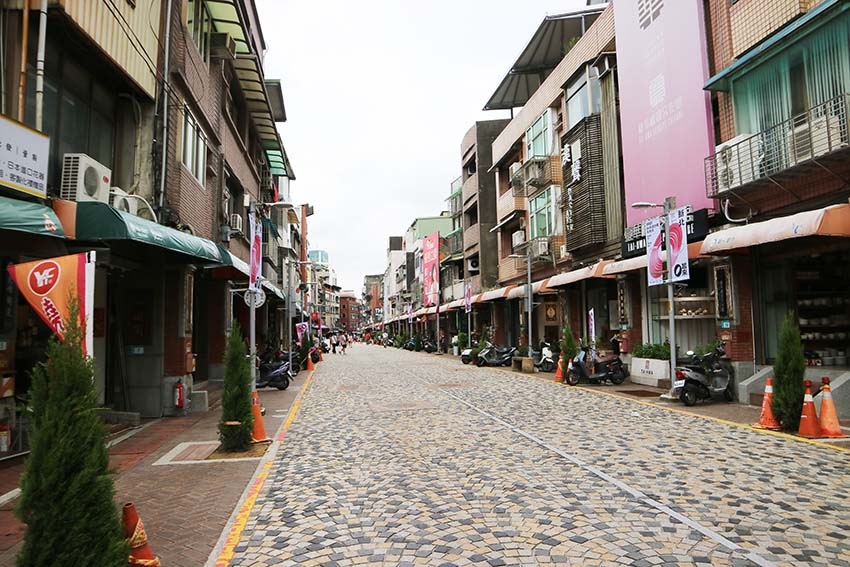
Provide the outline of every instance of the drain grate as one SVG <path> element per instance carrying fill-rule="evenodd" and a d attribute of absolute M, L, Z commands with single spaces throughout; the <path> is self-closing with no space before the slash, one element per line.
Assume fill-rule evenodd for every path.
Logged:
<path fill-rule="evenodd" d="M 656 391 L 644 390 L 615 390 L 616 392 L 643 398 L 658 397 L 662 394 Z"/>

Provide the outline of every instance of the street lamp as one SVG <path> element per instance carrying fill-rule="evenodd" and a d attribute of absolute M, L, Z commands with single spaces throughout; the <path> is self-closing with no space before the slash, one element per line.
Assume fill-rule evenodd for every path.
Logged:
<path fill-rule="evenodd" d="M 527 309 L 527 333 L 529 356 L 531 355 L 532 345 L 532 338 L 533 334 L 532 327 L 532 312 L 533 306 L 531 288 L 532 290 L 531 250 L 530 244 L 526 244 L 526 256 L 514 254 L 509 255 L 509 258 L 526 258 L 527 264 L 527 287 L 526 291 Z"/>
<path fill-rule="evenodd" d="M 674 389 L 673 384 L 676 374 L 676 352 L 675 329 L 674 290 L 674 283 L 672 279 L 671 263 L 670 218 L 670 214 L 676 207 L 676 197 L 667 197 L 663 204 L 659 204 L 648 202 L 635 202 L 630 206 L 635 209 L 654 208 L 663 208 L 664 226 L 666 238 L 667 278 L 668 312 L 669 332 L 670 354 L 670 374 L 671 388 L 669 393 L 671 397 Z"/>

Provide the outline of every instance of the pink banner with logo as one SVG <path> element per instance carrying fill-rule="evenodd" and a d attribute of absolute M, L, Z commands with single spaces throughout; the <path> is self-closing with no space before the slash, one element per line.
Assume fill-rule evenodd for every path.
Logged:
<path fill-rule="evenodd" d="M 661 204 L 668 196 L 675 196 L 680 204 L 690 204 L 694 210 L 713 207 L 713 201 L 706 196 L 704 160 L 713 150 L 713 136 L 710 96 L 703 89 L 708 73 L 703 7 L 703 2 L 696 0 L 616 0 L 614 8 L 615 16 L 627 222 L 630 226 L 658 214 L 658 210 L 630 208 L 632 202 L 647 201 Z"/>
<path fill-rule="evenodd" d="M 439 290 L 440 244 L 440 237 L 439 232 L 434 232 L 423 239 L 422 265 L 423 299 L 423 306 L 433 306 L 439 304 Z"/>

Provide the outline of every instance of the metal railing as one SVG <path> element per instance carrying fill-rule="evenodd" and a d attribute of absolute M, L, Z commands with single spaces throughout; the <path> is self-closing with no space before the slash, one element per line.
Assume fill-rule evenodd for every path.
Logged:
<path fill-rule="evenodd" d="M 768 178 L 798 165 L 806 163 L 833 152 L 850 147 L 850 131 L 848 127 L 848 106 L 850 94 L 843 94 L 754 135 L 741 135 L 717 147 L 716 152 L 705 159 L 706 196 L 713 198 L 753 182 Z"/>

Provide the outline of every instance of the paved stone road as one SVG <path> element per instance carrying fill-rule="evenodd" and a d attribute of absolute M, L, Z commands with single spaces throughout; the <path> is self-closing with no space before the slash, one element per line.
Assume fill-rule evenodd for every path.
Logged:
<path fill-rule="evenodd" d="M 327 356 L 318 370 L 241 536 L 233 566 L 454 565 L 815 565 L 850 566 L 850 454 L 643 405 L 633 401 L 496 370 L 461 366 L 457 359 L 358 345 L 346 356 Z"/>

